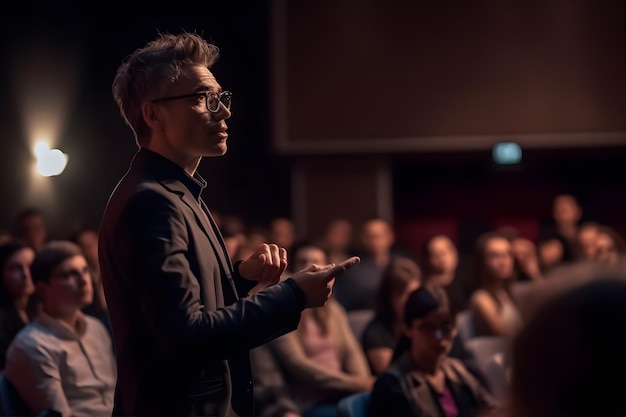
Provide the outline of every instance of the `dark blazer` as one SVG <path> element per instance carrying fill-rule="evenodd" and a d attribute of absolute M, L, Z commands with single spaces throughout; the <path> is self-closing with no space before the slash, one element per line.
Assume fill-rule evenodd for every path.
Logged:
<path fill-rule="evenodd" d="M 368 417 L 386 416 L 429 417 L 445 417 L 444 412 L 423 373 L 412 369 L 411 359 L 408 353 L 400 357 L 383 373 L 378 377 L 371 394 L 368 413 Z M 487 391 L 467 370 L 459 360 L 447 357 L 442 365 L 446 378 L 446 382 L 456 402 L 460 417 L 479 416 L 481 412 L 498 409 L 500 405 Z"/>
<path fill-rule="evenodd" d="M 207 184 L 198 174 L 192 178 L 183 169 L 154 152 L 142 149 L 135 155 L 129 170 L 116 187 L 108 202 L 100 228 L 99 254 L 103 282 L 112 325 L 118 368 L 114 415 L 132 416 L 153 415 L 227 415 L 230 403 L 239 416 L 253 415 L 253 397 L 249 350 L 296 328 L 305 302 L 304 295 L 291 278 L 248 298 L 246 294 L 255 283 L 242 279 L 232 266 L 219 231 L 199 195 Z"/>

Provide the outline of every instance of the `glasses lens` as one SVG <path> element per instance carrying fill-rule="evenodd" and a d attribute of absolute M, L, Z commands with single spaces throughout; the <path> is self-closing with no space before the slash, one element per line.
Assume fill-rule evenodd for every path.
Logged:
<path fill-rule="evenodd" d="M 228 91 L 225 91 L 220 94 L 220 100 L 223 105 L 228 109 L 230 110 L 231 103 L 232 97 L 232 93 Z"/>
<path fill-rule="evenodd" d="M 219 108 L 220 102 L 226 109 L 230 109 L 232 93 L 225 91 L 219 94 L 213 93 L 207 93 L 207 107 L 209 111 L 213 112 L 217 112 Z"/>

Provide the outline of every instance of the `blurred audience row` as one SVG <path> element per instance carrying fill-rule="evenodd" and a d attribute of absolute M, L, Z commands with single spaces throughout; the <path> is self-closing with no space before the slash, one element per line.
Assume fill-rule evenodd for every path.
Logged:
<path fill-rule="evenodd" d="M 625 309 L 624 283 L 597 284 L 626 276 L 626 248 L 621 234 L 600 222 L 582 221 L 582 208 L 572 195 L 558 195 L 554 200 L 552 222 L 533 242 L 511 227 L 485 231 L 474 241 L 474 253 L 462 254 L 451 236 L 434 232 L 417 251 L 397 246 L 392 221 L 373 217 L 358 226 L 343 218 L 332 219 L 325 229 L 301 237 L 291 219 L 278 216 L 265 227 L 249 227 L 241 217 L 215 212 L 232 260 L 244 259 L 260 242 L 273 242 L 288 249 L 289 265 L 285 275 L 310 265 L 337 262 L 358 254 L 362 262 L 337 279 L 331 299 L 324 307 L 304 310 L 298 329 L 252 351 L 258 415 L 270 417 L 344 417 L 352 401 L 361 401 L 361 416 L 467 416 L 594 415 L 582 413 L 594 402 L 602 402 L 606 416 L 617 410 L 626 414 L 626 408 L 613 403 L 615 388 L 594 389 L 586 379 L 576 386 L 571 381 L 597 377 L 596 364 L 610 367 L 596 345 L 585 337 L 587 330 L 603 341 L 608 335 L 597 335 L 598 329 L 619 333 L 619 346 L 623 346 L 623 330 L 615 330 L 606 321 L 613 310 Z M 16 389 L 32 416 L 53 409 L 64 415 L 110 415 L 115 384 L 115 354 L 112 349 L 106 300 L 99 274 L 97 228 L 70 229 L 63 239 L 49 239 L 44 212 L 29 208 L 18 215 L 14 232 L 0 235 L 0 361 L 3 375 Z M 557 385 L 563 403 L 538 393 L 541 383 Z M 580 328 L 574 329 L 564 316 L 551 306 L 558 301 L 563 308 L 569 308 Z M 588 367 L 577 364 L 568 346 L 576 336 L 576 352 L 591 361 Z M 539 366 L 558 375 L 542 380 Z M 547 324 L 566 327 L 548 335 Z M 615 358 L 618 371 L 626 371 L 622 357 Z M 582 368 L 576 377 L 564 369 L 571 366 Z M 612 299 L 607 290 L 621 291 L 622 299 Z M 578 398 L 579 391 L 586 389 L 593 397 Z M 603 311 L 582 310 L 602 305 Z"/>

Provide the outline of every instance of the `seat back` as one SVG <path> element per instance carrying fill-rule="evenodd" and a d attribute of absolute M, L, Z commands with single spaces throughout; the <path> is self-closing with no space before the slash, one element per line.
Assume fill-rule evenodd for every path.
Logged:
<path fill-rule="evenodd" d="M 474 321 L 472 313 L 469 309 L 461 311 L 456 314 L 456 324 L 458 331 L 463 343 L 467 343 L 472 338 L 476 337 L 476 333 Z"/>
<path fill-rule="evenodd" d="M 506 338 L 495 336 L 481 336 L 475 337 L 465 343 L 466 349 L 471 353 L 475 360 L 476 365 L 486 378 L 491 392 L 496 397 L 503 401 L 509 386 L 510 354 L 510 343 Z"/>
<path fill-rule="evenodd" d="M 362 345 L 362 337 L 365 329 L 371 320 L 374 318 L 375 312 L 373 309 L 366 309 L 362 310 L 350 310 L 346 312 L 349 324 L 358 342 Z"/>
<path fill-rule="evenodd" d="M 368 413 L 368 409 L 370 397 L 370 391 L 350 395 L 340 400 L 337 404 L 338 417 L 366 417 Z"/>

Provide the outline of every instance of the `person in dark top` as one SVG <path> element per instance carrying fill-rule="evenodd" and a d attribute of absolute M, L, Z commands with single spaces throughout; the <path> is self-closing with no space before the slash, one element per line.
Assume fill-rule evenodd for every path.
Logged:
<path fill-rule="evenodd" d="M 497 412 L 501 406 L 479 381 L 469 372 L 462 362 L 449 356 L 457 332 L 454 323 L 454 317 L 445 291 L 439 286 L 424 285 L 410 294 L 406 302 L 403 317 L 402 338 L 398 344 L 390 367 L 379 376 L 372 390 L 368 410 L 368 417 L 404 416 L 409 417 L 436 416 L 485 416 L 487 412 Z"/>
<path fill-rule="evenodd" d="M 0 363 L 0 369 L 4 369 L 7 349 L 14 337 L 25 325 L 29 323 L 36 313 L 36 308 L 33 296 L 35 288 L 30 271 L 30 266 L 36 254 L 32 248 L 22 243 L 10 242 L 0 245 Z"/>
<path fill-rule="evenodd" d="M 376 312 L 374 317 L 365 328 L 362 338 L 362 346 L 373 374 L 378 375 L 384 371 L 389 365 L 396 345 L 401 335 L 402 317 L 405 302 L 409 294 L 421 285 L 421 272 L 418 264 L 408 257 L 397 257 L 391 261 L 388 267 L 384 270 L 377 296 Z"/>

